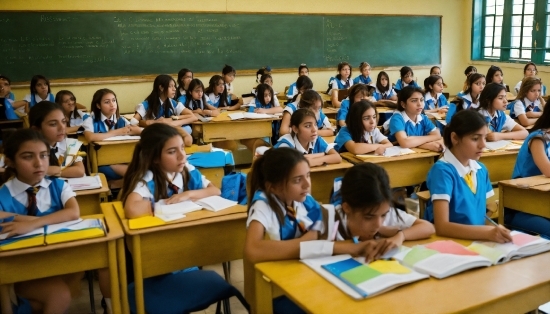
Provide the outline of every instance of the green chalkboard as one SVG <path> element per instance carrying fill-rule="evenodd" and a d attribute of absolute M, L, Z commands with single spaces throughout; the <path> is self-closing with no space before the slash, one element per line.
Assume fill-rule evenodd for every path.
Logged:
<path fill-rule="evenodd" d="M 41 74 L 51 79 L 153 75 L 163 73 L 176 73 L 180 68 L 187 67 L 196 72 L 219 72 L 224 64 L 230 64 L 238 70 L 253 69 L 268 65 L 274 68 L 295 68 L 303 62 L 311 68 L 335 67 L 340 61 L 348 61 L 356 68 L 360 62 L 367 61 L 374 66 L 431 65 L 440 63 L 440 33 L 441 17 L 435 16 L 312 15 L 280 14 L 188 13 L 140 12 L 0 12 L 0 28 L 2 32 L 0 39 L 0 73 L 8 76 L 14 81 L 29 81 L 34 74 Z"/>

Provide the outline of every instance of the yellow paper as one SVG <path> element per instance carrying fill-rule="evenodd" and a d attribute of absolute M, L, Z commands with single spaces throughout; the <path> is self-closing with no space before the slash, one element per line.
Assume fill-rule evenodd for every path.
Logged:
<path fill-rule="evenodd" d="M 0 251 L 5 251 L 25 248 L 32 247 L 41 246 L 45 244 L 44 235 L 45 234 L 41 234 L 30 238 L 27 238 L 12 242 L 4 245 L 0 245 Z"/>
<path fill-rule="evenodd" d="M 79 240 L 86 239 L 101 237 L 105 236 L 105 231 L 101 228 L 92 228 L 88 229 L 70 231 L 66 231 L 58 233 L 48 234 L 46 235 L 45 240 L 46 244 L 52 244 Z"/>
<path fill-rule="evenodd" d="M 149 216 L 145 216 L 143 217 L 131 219 L 128 220 L 130 230 L 131 229 L 140 229 L 163 225 L 166 223 L 164 221 L 157 217 Z"/>
<path fill-rule="evenodd" d="M 406 267 L 403 266 L 397 261 L 378 260 L 368 264 L 369 267 L 383 273 L 405 274 L 407 274 L 411 272 L 411 270 Z"/>

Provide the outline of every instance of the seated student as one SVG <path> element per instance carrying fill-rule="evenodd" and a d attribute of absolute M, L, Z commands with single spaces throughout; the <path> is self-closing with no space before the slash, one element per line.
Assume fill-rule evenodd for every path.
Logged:
<path fill-rule="evenodd" d="M 510 110 L 510 116 L 517 119 L 522 126 L 526 126 L 533 125 L 542 114 L 543 109 L 546 103 L 543 98 L 541 92 L 542 83 L 538 78 L 527 76 L 522 84 L 515 101 L 511 103 L 508 107 Z"/>
<path fill-rule="evenodd" d="M 464 92 L 457 95 L 457 99 L 452 101 L 449 107 L 446 117 L 446 123 L 448 124 L 458 108 L 459 105 L 463 109 L 468 109 L 470 108 L 475 109 L 479 107 L 479 98 L 485 86 L 485 78 L 483 74 L 475 73 L 471 73 L 467 79 L 468 85 Z"/>
<path fill-rule="evenodd" d="M 351 65 L 347 62 L 340 62 L 338 65 L 338 73 L 335 78 L 331 78 L 329 81 L 329 89 L 327 92 L 331 97 L 332 106 L 338 109 L 341 105 L 341 101 L 338 100 L 338 90 L 343 89 L 349 89 L 354 83 L 352 79 L 351 80 L 352 72 Z"/>
<path fill-rule="evenodd" d="M 177 102 L 173 99 L 176 93 L 176 84 L 173 78 L 168 75 L 160 75 L 155 78 L 152 91 L 146 99 L 135 107 L 134 119 L 138 120 L 140 126 L 145 127 L 157 123 L 163 123 L 171 126 L 177 128 L 184 139 L 186 146 L 191 146 L 193 140 L 191 134 L 191 123 L 198 120 L 191 110 L 185 107 L 181 102 Z"/>
<path fill-rule="evenodd" d="M 425 91 L 425 99 L 424 112 L 436 112 L 440 114 L 445 114 L 448 110 L 448 103 L 446 97 L 442 94 L 443 90 L 444 84 L 442 77 L 436 75 L 432 75 L 425 79 L 424 83 Z"/>
<path fill-rule="evenodd" d="M 376 107 L 370 102 L 366 100 L 362 100 L 353 104 L 350 111 L 346 119 L 346 126 L 342 127 L 335 139 L 336 144 L 335 149 L 340 153 L 348 151 L 354 155 L 372 153 L 380 155 L 384 154 L 386 148 L 393 146 L 391 142 L 381 132 L 377 127 L 377 114 Z"/>
<path fill-rule="evenodd" d="M 500 84 L 506 87 L 506 85 L 503 80 L 503 72 L 501 68 L 497 66 L 491 65 L 488 70 L 486 77 L 486 82 L 487 84 L 491 83 L 495 83 Z"/>
<path fill-rule="evenodd" d="M 225 84 L 223 79 L 221 75 L 215 75 L 210 78 L 209 85 L 205 91 L 206 96 L 208 99 L 208 103 L 214 107 L 219 109 L 232 110 L 236 110 L 237 105 L 233 106 L 231 104 L 231 96 L 227 93 Z"/>
<path fill-rule="evenodd" d="M 370 77 L 371 65 L 366 62 L 361 62 L 359 66 L 359 70 L 361 74 L 355 78 L 354 79 L 353 81 L 354 85 L 359 83 L 364 84 L 370 84 L 372 81 Z"/>
<path fill-rule="evenodd" d="M 414 79 L 414 74 L 411 68 L 407 66 L 405 66 L 400 69 L 400 79 L 398 79 L 394 87 L 393 87 L 395 91 L 399 94 L 400 91 L 404 88 L 410 85 L 411 85 L 416 88 L 420 88 L 420 87 Z"/>
<path fill-rule="evenodd" d="M 439 76 L 441 76 L 441 68 L 438 66 L 432 66 L 430 70 L 430 76 L 434 75 Z"/>
<path fill-rule="evenodd" d="M 194 79 L 189 83 L 189 88 L 186 92 L 186 95 L 181 96 L 179 99 L 180 102 L 184 104 L 185 108 L 187 108 L 193 112 L 207 117 L 214 117 L 219 115 L 220 111 L 215 107 L 211 104 L 204 93 L 204 86 L 202 82 L 198 79 Z"/>
<path fill-rule="evenodd" d="M 298 106 L 301 109 L 307 109 L 311 110 L 314 114 L 316 118 L 316 125 L 318 132 L 317 132 L 319 136 L 335 136 L 335 128 L 331 124 L 328 118 L 322 111 L 322 98 L 316 91 L 312 90 L 308 90 L 303 93 Z"/>
<path fill-rule="evenodd" d="M 186 68 L 182 68 L 178 73 L 178 81 L 177 83 L 178 85 L 175 99 L 183 103 L 181 100 L 179 100 L 181 96 L 186 94 L 186 92 L 188 89 L 189 84 L 194 77 L 193 76 L 193 72 Z"/>
<path fill-rule="evenodd" d="M 464 73 L 466 77 L 466 79 L 463 85 L 463 89 L 457 95 L 465 94 L 464 93 L 468 87 L 469 86 L 468 82 L 468 78 L 471 74 L 476 73 L 477 73 L 477 68 L 473 66 L 469 66 L 465 69 Z"/>
<path fill-rule="evenodd" d="M 344 99 L 341 104 L 341 106 L 338 110 L 336 115 L 337 125 L 340 127 L 346 126 L 346 121 L 350 107 L 354 103 L 358 102 L 362 100 L 373 99 L 371 95 L 373 88 L 371 85 L 361 84 L 355 84 L 351 88 L 349 92 L 348 98 Z"/>
<path fill-rule="evenodd" d="M 389 128 L 390 131 L 389 140 L 393 142 L 397 141 L 398 145 L 404 148 L 412 148 L 416 147 L 426 149 L 437 152 L 442 152 L 444 148 L 439 130 L 433 124 L 426 115 L 422 114 L 424 104 L 423 93 L 421 89 L 410 86 L 406 86 L 398 95 L 398 112 L 394 113 L 390 119 Z"/>
<path fill-rule="evenodd" d="M 62 106 L 66 119 L 67 117 L 66 131 L 68 134 L 75 133 L 82 129 L 83 120 L 88 117 L 88 114 L 76 108 L 76 98 L 73 93 L 67 90 L 60 90 L 56 95 L 54 102 Z"/>
<path fill-rule="evenodd" d="M 40 133 L 32 129 L 19 129 L 4 142 L 4 150 L 7 167 L 4 177 L 7 181 L 0 188 L 0 222 L 2 222 L 2 233 L 7 233 L 9 237 L 26 233 L 43 226 L 78 219 L 80 214 L 79 207 L 74 193 L 68 183 L 57 178 L 46 176 L 48 165 L 49 145 Z M 64 275 L 15 283 L 14 287 L 17 298 L 17 305 L 13 305 L 13 312 L 18 313 L 67 313 L 71 302 L 71 293 L 67 280 L 69 275 Z"/>
<path fill-rule="evenodd" d="M 18 120 L 19 118 L 15 111 L 14 104 L 13 95 L 10 88 L 10 82 L 8 78 L 4 76 L 0 75 L 0 120 Z"/>
<path fill-rule="evenodd" d="M 524 78 L 517 83 L 514 89 L 515 93 L 518 94 L 521 88 L 522 83 L 525 78 L 530 77 L 536 78 L 536 76 L 538 73 L 538 71 L 535 63 L 531 62 L 528 62 L 524 67 L 523 74 L 524 72 Z M 545 96 L 546 94 L 546 86 L 541 84 L 541 96 Z"/>
<path fill-rule="evenodd" d="M 11 91 L 11 81 L 7 76 L 3 75 L 0 74 L 0 98 L 5 98 L 10 100 L 12 101 L 16 100 L 14 95 Z"/>
<path fill-rule="evenodd" d="M 27 113 L 33 106 L 42 101 L 45 100 L 52 102 L 56 101 L 50 89 L 50 83 L 48 79 L 42 75 L 36 75 L 32 77 L 30 85 L 30 93 L 25 96 L 24 100 L 14 102 L 12 106 L 21 113 Z"/>
<path fill-rule="evenodd" d="M 293 148 L 304 154 L 311 167 L 323 165 L 340 163 L 342 160 L 340 156 L 336 150 L 334 150 L 333 145 L 328 145 L 324 139 L 317 134 L 316 118 L 314 112 L 308 109 L 299 109 L 294 112 L 291 118 L 291 125 L 292 129 L 291 133 L 282 136 L 274 147 L 274 148 L 285 147 Z"/>
<path fill-rule="evenodd" d="M 256 75 L 256 83 L 257 85 L 261 83 L 261 77 L 264 75 L 270 75 L 271 73 L 271 68 L 270 66 L 266 66 L 257 70 Z"/>
<path fill-rule="evenodd" d="M 299 94 L 299 89 L 297 86 L 297 82 L 293 82 L 295 83 L 290 84 L 289 88 L 287 92 L 286 96 L 288 100 L 292 100 L 295 96 Z M 304 76 L 309 76 L 309 70 L 306 64 L 301 64 L 298 69 L 299 77 Z"/>
<path fill-rule="evenodd" d="M 529 135 L 525 140 L 518 154 L 512 175 L 512 179 L 543 175 L 550 178 L 550 110 L 544 110 L 542 115 L 535 123 Z M 504 221 L 506 225 L 514 229 L 518 229 L 537 233 L 550 238 L 550 219 L 510 209 L 505 208 L 504 217 Z"/>
<path fill-rule="evenodd" d="M 116 95 L 113 91 L 105 88 L 95 92 L 92 99 L 90 111 L 93 114 L 84 120 L 83 126 L 84 130 L 84 136 L 88 142 L 94 142 L 101 141 L 109 137 L 127 135 L 139 135 L 142 129 L 136 126 L 132 126 L 125 118 L 120 116 Z M 115 165 L 110 165 L 100 166 L 98 170 L 105 175 L 108 181 L 120 180 L 124 175 L 128 165 L 120 164 Z M 119 183 L 115 183 L 111 186 L 114 188 Z"/>
<path fill-rule="evenodd" d="M 177 130 L 164 124 L 154 124 L 144 129 L 141 138 L 134 151 L 132 160 L 128 166 L 127 175 L 124 176 L 122 200 L 124 205 L 125 215 L 128 219 L 153 215 L 154 203 L 164 199 L 167 204 L 174 204 L 189 200 L 193 201 L 206 197 L 221 194 L 220 190 L 208 180 L 193 166 L 188 163 L 183 141 Z"/>
<path fill-rule="evenodd" d="M 300 76 L 296 82 L 298 90 L 298 94 L 294 96 L 291 103 L 288 103 L 283 110 L 283 115 L 281 120 L 281 124 L 279 133 L 282 137 L 282 135 L 290 133 L 290 118 L 293 112 L 298 109 L 301 96 L 305 91 L 313 89 L 313 83 L 308 76 Z"/>
<path fill-rule="evenodd" d="M 233 82 L 236 76 L 236 69 L 231 66 L 226 64 L 222 70 L 222 76 L 224 80 L 226 87 L 227 94 L 231 96 L 231 104 L 235 110 L 239 109 L 242 104 L 242 99 L 240 98 L 236 95 L 234 93 L 232 82 Z"/>
<path fill-rule="evenodd" d="M 270 86 L 273 90 L 273 79 L 271 75 L 269 74 L 265 74 L 260 77 L 260 84 L 266 84 Z M 276 97 L 277 93 L 274 89 L 273 91 L 274 97 L 273 99 L 275 106 L 280 106 L 280 104 L 278 98 Z M 252 92 L 252 94 L 257 95 L 257 88 L 254 88 Z M 255 101 L 253 100 L 252 100 L 253 102 Z"/>
<path fill-rule="evenodd" d="M 486 200 L 494 194 L 486 167 L 478 161 L 485 146 L 485 138 L 487 134 L 486 120 L 475 110 L 464 110 L 457 113 L 446 127 L 444 141 L 447 148 L 442 158 L 435 163 L 430 170 L 427 177 L 427 185 L 431 195 L 425 214 L 427 220 L 434 222 L 437 236 L 477 240 L 483 240 L 504 243 L 512 240 L 509 230 L 501 226 L 485 225 L 486 215 Z"/>
<path fill-rule="evenodd" d="M 47 101 L 43 101 L 39 106 L 34 106 L 29 113 L 29 123 L 32 128 L 42 133 L 44 137 L 50 146 L 49 167 L 46 175 L 71 178 L 81 177 L 85 175 L 85 168 L 83 162 L 83 158 L 79 156 L 72 156 L 74 162 L 70 165 L 65 164 L 68 152 L 70 150 L 66 136 L 66 117 L 63 108 L 58 104 Z M 78 141 L 71 138 L 71 141 Z"/>
<path fill-rule="evenodd" d="M 489 132 L 486 137 L 487 141 L 510 140 L 522 140 L 526 138 L 528 134 L 527 130 L 522 126 L 518 124 L 508 115 L 505 112 L 507 105 L 506 94 L 506 90 L 505 86 L 497 83 L 490 83 L 485 87 L 480 96 L 479 101 L 479 106 L 478 110 L 485 118 L 489 128 Z"/>
<path fill-rule="evenodd" d="M 376 89 L 373 95 L 376 101 L 384 100 L 388 100 L 397 101 L 397 95 L 395 91 L 391 85 L 388 74 L 384 71 L 380 71 L 377 77 L 376 85 Z"/>

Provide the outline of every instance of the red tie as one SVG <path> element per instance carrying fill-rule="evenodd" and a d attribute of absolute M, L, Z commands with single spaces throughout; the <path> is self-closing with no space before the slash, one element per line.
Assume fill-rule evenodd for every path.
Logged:
<path fill-rule="evenodd" d="M 29 187 L 26 191 L 28 197 L 27 214 L 30 216 L 36 216 L 38 210 L 37 206 L 36 195 L 40 189 L 40 185 L 36 187 Z"/>
<path fill-rule="evenodd" d="M 178 194 L 179 188 L 174 184 L 170 182 L 169 184 L 168 182 L 168 186 L 171 191 L 172 191 L 172 195 L 169 196 L 171 196 L 175 194 Z"/>
<path fill-rule="evenodd" d="M 290 220 L 295 221 L 301 233 L 304 234 L 308 231 L 307 230 L 303 222 L 297 220 L 296 216 L 296 212 L 294 208 L 291 206 L 286 206 L 286 213 Z"/>
<path fill-rule="evenodd" d="M 109 130 L 113 129 L 114 125 L 114 122 L 113 121 L 109 119 L 105 119 L 105 121 L 104 121 L 108 127 L 108 131 Z"/>

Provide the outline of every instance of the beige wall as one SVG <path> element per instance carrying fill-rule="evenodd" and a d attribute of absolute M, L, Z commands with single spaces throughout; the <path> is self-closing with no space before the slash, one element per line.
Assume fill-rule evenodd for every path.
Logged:
<path fill-rule="evenodd" d="M 101 10 L 168 11 L 239 12 L 300 13 L 376 14 L 401 15 L 442 15 L 442 73 L 448 86 L 448 92 L 454 94 L 462 88 L 463 75 L 451 75 L 451 73 L 462 73 L 469 60 L 469 29 L 471 5 L 465 5 L 470 1 L 456 0 L 421 0 L 413 2 L 408 0 L 348 0 L 343 4 L 332 0 L 308 1 L 281 0 L 277 1 L 259 0 L 255 1 L 243 0 L 211 0 L 207 1 L 167 0 L 161 2 L 137 0 L 132 1 L 114 0 L 79 1 L 69 0 L 43 1 L 31 0 L 2 1 L 3 10 L 54 10 Z M 52 88 L 54 93 L 61 89 L 68 89 L 74 92 L 79 103 L 89 106 L 92 95 L 97 89 L 105 87 L 113 89 L 117 94 L 122 112 L 129 112 L 149 94 L 152 83 L 119 83 L 79 86 L 56 86 L 54 81 Z M 295 71 L 288 73 L 274 73 L 274 89 L 282 92 L 284 87 L 295 81 L 297 73 Z M 236 94 L 248 93 L 255 82 L 255 76 L 241 76 L 234 81 Z M 335 74 L 335 70 L 310 73 L 316 89 L 321 90 L 325 89 L 329 78 Z M 429 73 L 429 68 L 421 68 L 413 72 L 421 83 Z M 17 100 L 21 99 L 28 91 L 28 87 L 13 88 Z M 398 79 L 398 68 L 387 69 L 392 83 Z M 375 78 L 381 68 L 375 68 L 370 75 Z M 204 83 L 210 78 L 197 75 Z M 420 51 L 417 53 L 431 53 L 428 51 Z M 391 37 L 391 28 L 387 32 Z M 370 59 L 366 55 L 364 60 Z"/>

